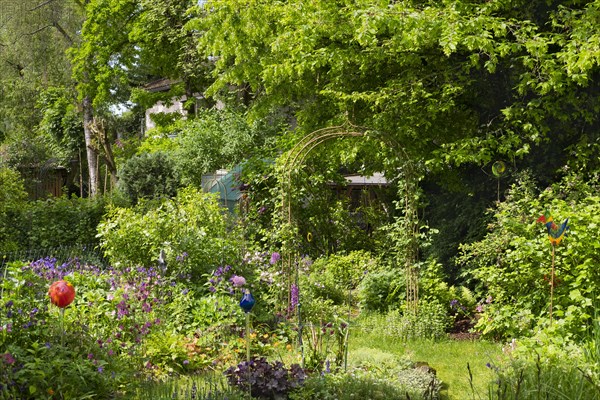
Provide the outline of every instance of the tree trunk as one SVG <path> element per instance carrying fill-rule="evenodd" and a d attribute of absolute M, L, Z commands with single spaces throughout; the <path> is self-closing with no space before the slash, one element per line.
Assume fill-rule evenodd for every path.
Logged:
<path fill-rule="evenodd" d="M 98 194 L 99 188 L 97 161 L 97 152 L 93 138 L 92 126 L 93 122 L 93 112 L 91 100 L 87 95 L 83 100 L 83 108 L 84 130 L 89 177 L 89 196 L 94 197 Z"/>

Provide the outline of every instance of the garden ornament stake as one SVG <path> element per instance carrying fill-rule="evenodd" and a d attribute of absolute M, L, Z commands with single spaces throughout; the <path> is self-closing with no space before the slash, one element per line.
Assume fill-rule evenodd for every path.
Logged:
<path fill-rule="evenodd" d="M 250 312 L 255 304 L 255 300 L 250 291 L 246 289 L 241 300 L 239 304 L 244 311 L 246 315 L 246 328 L 247 362 L 250 363 Z"/>
<path fill-rule="evenodd" d="M 497 178 L 497 198 L 498 204 L 500 201 L 500 178 L 505 174 L 506 170 L 506 164 L 502 161 L 497 161 L 493 163 L 492 167 L 492 171 L 493 175 Z"/>
<path fill-rule="evenodd" d="M 552 216 L 547 212 L 538 218 L 537 222 L 541 222 L 545 224 L 548 232 L 548 238 L 552 246 L 552 259 L 550 283 L 550 307 L 549 311 L 550 321 L 550 325 L 552 325 L 553 317 L 553 294 L 555 282 L 555 249 L 560 243 L 564 237 L 566 232 L 569 228 L 568 223 L 568 218 L 562 223 L 560 227 L 554 223 Z"/>
<path fill-rule="evenodd" d="M 75 295 L 75 290 L 72 284 L 64 280 L 60 280 L 51 284 L 48 291 L 52 304 L 53 304 L 60 308 L 61 320 L 61 347 L 64 347 L 64 312 L 65 308 L 73 302 Z"/>
<path fill-rule="evenodd" d="M 166 257 L 164 249 L 161 249 L 159 254 L 158 263 L 159 268 L 161 272 L 161 273 L 165 274 L 166 272 L 167 267 L 166 262 Z"/>

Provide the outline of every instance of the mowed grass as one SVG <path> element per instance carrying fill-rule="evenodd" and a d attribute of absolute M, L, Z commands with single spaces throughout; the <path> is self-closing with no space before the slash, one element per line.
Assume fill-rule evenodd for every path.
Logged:
<path fill-rule="evenodd" d="M 360 331 L 355 331 L 349 338 L 349 364 L 357 363 L 357 359 L 371 358 L 369 362 L 376 362 L 394 356 L 404 357 L 414 362 L 425 362 L 432 368 L 436 370 L 437 376 L 444 384 L 441 394 L 442 399 L 451 400 L 486 399 L 488 394 L 489 386 L 494 377 L 491 369 L 485 365 L 488 363 L 497 365 L 502 357 L 502 344 L 476 340 L 466 340 L 416 341 L 404 342 L 388 336 L 371 333 L 362 335 Z M 467 366 L 467 365 L 470 366 L 472 381 Z"/>

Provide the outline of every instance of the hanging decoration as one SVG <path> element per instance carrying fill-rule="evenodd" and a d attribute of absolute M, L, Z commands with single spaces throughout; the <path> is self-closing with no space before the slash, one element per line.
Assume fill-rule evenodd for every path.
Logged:
<path fill-rule="evenodd" d="M 565 236 L 566 232 L 569 228 L 568 223 L 568 218 L 559 226 L 555 224 L 552 216 L 547 211 L 537 219 L 537 221 L 545 224 L 548 234 L 548 238 L 552 246 L 552 258 L 550 282 L 550 307 L 549 311 L 550 321 L 550 325 L 552 325 L 553 317 L 553 295 L 555 283 L 555 249 L 561 242 Z"/>

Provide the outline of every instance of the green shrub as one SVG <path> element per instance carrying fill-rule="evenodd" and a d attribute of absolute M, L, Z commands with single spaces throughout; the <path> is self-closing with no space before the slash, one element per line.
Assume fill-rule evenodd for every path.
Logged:
<path fill-rule="evenodd" d="M 397 309 L 388 311 L 386 314 L 374 313 L 369 313 L 362 316 L 358 323 L 366 333 L 375 332 L 382 336 L 385 336 L 406 341 L 414 339 L 429 339 L 438 340 L 446 337 L 446 331 L 450 321 L 445 306 L 435 302 L 419 302 L 418 314 L 404 313 Z"/>
<path fill-rule="evenodd" d="M 40 249 L 92 246 L 99 242 L 96 237 L 98 224 L 101 220 L 105 210 L 105 200 L 101 197 L 90 199 L 63 197 L 53 197 L 43 200 L 24 202 L 18 207 L 0 216 L 0 230 L 5 226 L 7 234 L 0 243 L 0 248 L 4 247 L 8 251 L 28 251 Z"/>
<path fill-rule="evenodd" d="M 134 205 L 141 199 L 151 199 L 165 197 L 172 197 L 176 195 L 179 184 L 179 180 L 175 171 L 174 162 L 166 153 L 160 152 L 155 152 L 151 153 L 143 153 L 132 157 L 124 163 L 119 172 L 119 187 Z"/>
<path fill-rule="evenodd" d="M 92 245 L 98 242 L 96 235 L 97 226 L 101 220 L 105 210 L 105 200 L 101 197 L 90 199 L 74 197 L 70 198 L 63 196 L 28 203 L 21 213 L 21 226 L 24 246 L 29 249 L 50 248 L 64 246 Z"/>
<path fill-rule="evenodd" d="M 404 271 L 392 270 L 382 270 L 376 272 L 367 274 L 359 286 L 359 299 L 361 308 L 367 311 L 376 311 L 385 312 L 390 309 L 395 309 L 400 307 L 406 296 L 405 275 Z"/>
<path fill-rule="evenodd" d="M 376 271 L 378 267 L 376 262 L 372 257 L 370 253 L 365 251 L 352 251 L 346 255 L 340 254 L 334 254 L 327 257 L 320 258 L 315 261 L 311 267 L 312 273 L 330 275 L 331 279 L 335 281 L 337 286 L 348 289 L 355 289 L 367 273 Z"/>
<path fill-rule="evenodd" d="M 576 176 L 568 176 L 560 183 L 539 193 L 530 177 L 524 174 L 510 190 L 504 202 L 499 204 L 494 213 L 495 220 L 490 226 L 490 232 L 483 240 L 463 246 L 461 260 L 465 275 L 474 278 L 472 283 L 478 284 L 480 293 L 491 300 L 483 306 L 483 314 L 476 327 L 485 335 L 496 337 L 515 337 L 531 335 L 535 327 L 543 328 L 549 324 L 550 286 L 549 282 L 552 262 L 552 247 L 547 237 L 546 226 L 535 221 L 547 208 L 559 224 L 568 217 L 570 229 L 562 243 L 556 247 L 556 275 L 555 279 L 553 316 L 556 326 L 560 327 L 559 335 L 574 337 L 582 335 L 589 325 L 594 311 L 593 303 L 597 300 L 600 292 L 600 251 L 600 201 L 597 184 L 581 182 Z"/>
<path fill-rule="evenodd" d="M 27 198 L 27 194 L 24 189 L 24 184 L 23 180 L 17 171 L 11 169 L 6 167 L 0 167 L 0 239 L 0 250 L 5 251 L 14 250 L 18 248 L 18 240 L 16 228 L 17 215 L 20 208 L 24 206 Z"/>
<path fill-rule="evenodd" d="M 132 208 L 114 207 L 110 209 L 105 219 L 99 226 L 99 236 L 105 253 L 116 267 L 147 266 L 156 265 L 161 249 L 165 254 L 169 274 L 192 273 L 196 278 L 211 271 L 221 265 L 236 263 L 239 256 L 239 241 L 236 231 L 228 227 L 227 215 L 223 213 L 214 195 L 204 193 L 192 188 L 182 189 L 175 199 L 164 199 L 156 206 L 143 202 Z"/>

